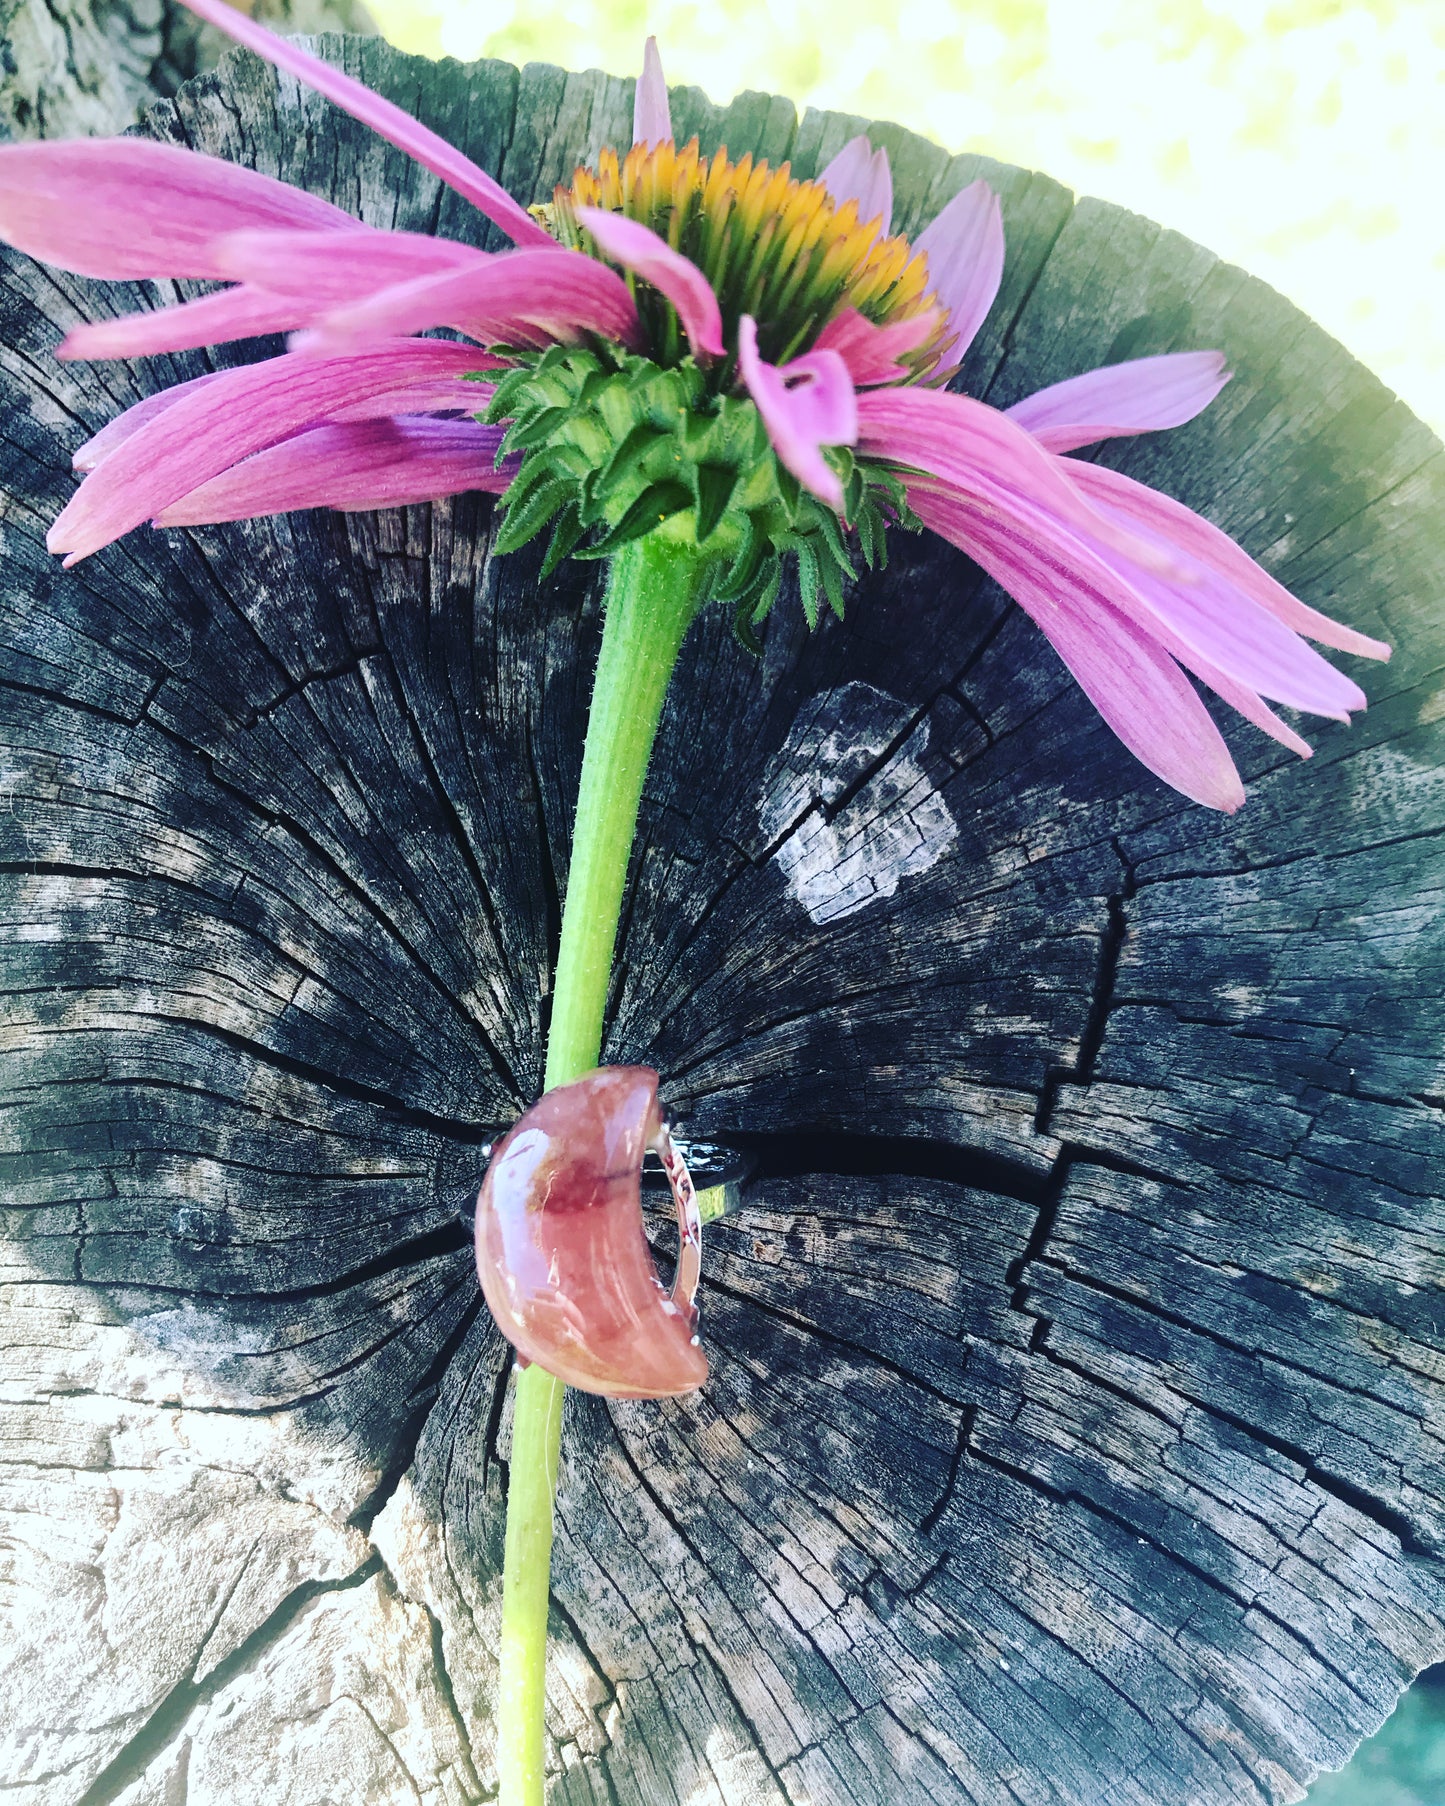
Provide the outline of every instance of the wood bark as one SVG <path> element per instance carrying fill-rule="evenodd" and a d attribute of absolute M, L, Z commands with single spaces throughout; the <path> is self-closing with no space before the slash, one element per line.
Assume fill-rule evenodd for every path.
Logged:
<path fill-rule="evenodd" d="M 1356 725 L 1315 724 L 1308 767 L 1232 722 L 1251 800 L 1233 819 L 1195 809 L 1151 779 L 1111 738 L 1030 623 L 964 557 L 915 539 L 811 637 L 786 596 L 754 663 L 715 613 L 694 628 L 668 706 L 629 886 L 607 1056 L 652 1063 L 694 1129 L 748 1135 L 759 1164 L 739 1210 L 709 1231 L 702 1326 L 715 1377 L 698 1397 L 658 1406 L 569 1398 L 554 1587 L 549 1751 L 557 1806 L 894 1806 L 901 1801 L 1209 1806 L 1290 1800 L 1378 1725 L 1416 1669 L 1445 1652 L 1442 1217 L 1441 446 L 1381 386 L 1278 295 L 1173 233 L 1032 174 L 945 153 L 886 125 L 905 230 L 982 172 L 1004 197 L 1009 267 L 963 386 L 999 404 L 1093 365 L 1158 350 L 1222 345 L 1237 376 L 1200 421 L 1099 454 L 1217 519 L 1307 600 L 1395 643 Z M 490 556 L 491 503 L 476 497 L 375 516 L 308 514 L 200 531 L 141 532 L 66 573 L 43 550 L 77 444 L 133 399 L 267 347 L 76 367 L 51 356 L 68 325 L 174 297 L 174 285 L 104 285 L 0 260 L 0 747 L 5 1257 L 6 1790 L 17 1806 L 466 1802 L 490 1796 L 510 1362 L 479 1301 L 464 1227 L 486 1140 L 536 1093 L 599 601 L 597 567 Z M 147 130 L 298 182 L 383 225 L 485 239 L 463 203 L 319 100 L 238 55 L 148 115 Z M 630 126 L 631 83 L 534 66 L 422 64 L 373 41 L 324 39 L 324 53 L 419 113 L 529 201 Z M 675 91 L 679 132 L 816 171 L 861 123 L 750 94 L 723 108 Z"/>
<path fill-rule="evenodd" d="M 114 134 L 132 127 L 155 100 L 173 96 L 182 82 L 214 67 L 229 42 L 174 0 L 0 0 L 0 140 Z M 249 0 L 242 9 L 282 31 L 368 31 L 375 29 L 360 0 Z"/>

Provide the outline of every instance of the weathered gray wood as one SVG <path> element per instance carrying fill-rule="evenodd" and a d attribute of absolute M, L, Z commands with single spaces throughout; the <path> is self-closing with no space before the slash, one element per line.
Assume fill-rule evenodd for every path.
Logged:
<path fill-rule="evenodd" d="M 0 0 L 0 139 L 110 134 L 129 129 L 158 97 L 172 97 L 182 82 L 215 66 L 229 42 L 174 0 Z M 279 30 L 368 32 L 375 29 L 361 0 L 260 0 L 244 9 Z"/>
<path fill-rule="evenodd" d="M 1004 294 L 964 380 L 999 403 L 1113 356 L 1221 343 L 1238 377 L 1199 423 L 1104 455 L 1215 517 L 1308 599 L 1396 642 L 1362 722 L 1319 728 L 1308 768 L 1234 725 L 1252 800 L 1228 821 L 1166 793 L 1115 745 L 1029 624 L 959 556 L 916 541 L 811 640 L 784 605 L 756 666 L 711 618 L 689 640 L 642 815 L 608 1053 L 653 1061 L 698 1127 L 752 1133 L 761 1169 L 742 1210 L 711 1232 L 704 1325 L 715 1381 L 673 1406 L 570 1400 L 552 1621 L 554 1800 L 636 1805 L 1283 1801 L 1376 1725 L 1415 1669 L 1445 1652 L 1441 1126 L 1440 447 L 1397 402 L 1277 296 L 1167 231 L 996 166 L 1011 238 Z M 12 1623 L 3 1778 L 20 1802 L 461 1802 L 489 1794 L 508 1416 L 507 1355 L 478 1304 L 457 1207 L 478 1180 L 480 1142 L 535 1092 L 599 597 L 594 567 L 567 566 L 541 591 L 532 554 L 492 561 L 485 500 L 348 520 L 317 516 L 131 539 L 66 574 L 42 550 L 74 444 L 134 397 L 255 349 L 81 368 L 48 356 L 66 325 L 173 292 L 107 287 L 0 263 L 0 575 L 7 1389 L 0 1502 Z M 374 223 L 482 237 L 460 202 L 312 97 L 239 57 L 153 115 L 150 128 L 330 194 Z M 359 40 L 326 47 L 534 198 L 630 123 L 630 84 L 535 67 L 424 65 Z M 718 111 L 693 90 L 674 96 L 679 126 L 815 170 L 855 125 L 752 95 Z M 908 224 L 980 170 L 886 127 Z"/>

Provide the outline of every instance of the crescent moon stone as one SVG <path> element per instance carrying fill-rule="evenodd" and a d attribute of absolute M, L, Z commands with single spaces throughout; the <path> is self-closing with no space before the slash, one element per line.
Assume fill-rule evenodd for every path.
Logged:
<path fill-rule="evenodd" d="M 704 1383 L 709 1369 L 688 1313 L 678 1308 L 658 1277 L 642 1224 L 641 1181 L 644 1155 L 659 1133 L 658 1074 L 644 1067 L 606 1067 L 544 1094 L 497 1145 L 479 1194 L 475 1231 L 478 1274 L 494 1320 L 523 1356 L 586 1392 L 612 1397 L 657 1398 L 691 1392 Z"/>

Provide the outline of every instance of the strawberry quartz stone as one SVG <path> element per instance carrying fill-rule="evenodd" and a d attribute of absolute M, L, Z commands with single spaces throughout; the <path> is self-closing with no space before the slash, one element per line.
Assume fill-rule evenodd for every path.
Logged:
<path fill-rule="evenodd" d="M 523 1357 L 583 1391 L 615 1397 L 656 1398 L 694 1391 L 705 1382 L 709 1366 L 694 1333 L 696 1313 L 685 1289 L 669 1294 L 657 1273 L 645 1234 L 641 1206 L 641 1177 L 645 1152 L 665 1139 L 657 1102 L 658 1074 L 646 1067 L 605 1067 L 545 1094 L 498 1144 L 480 1192 L 476 1220 L 477 1266 L 484 1295 L 497 1324 Z"/>

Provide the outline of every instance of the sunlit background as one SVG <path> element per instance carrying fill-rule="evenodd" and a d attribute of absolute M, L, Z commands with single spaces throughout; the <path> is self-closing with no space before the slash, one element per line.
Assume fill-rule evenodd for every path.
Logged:
<path fill-rule="evenodd" d="M 1173 226 L 1272 283 L 1340 339 L 1439 432 L 1445 433 L 1445 0 L 791 0 L 417 0 L 366 0 L 383 33 L 400 47 L 425 54 L 534 60 L 635 75 L 645 34 L 657 33 L 671 82 L 698 84 L 717 102 L 749 87 L 787 95 L 797 103 L 899 121 L 945 145 L 1044 170 L 1080 192 L 1105 197 Z M 1310 1806 L 1445 1806 L 1445 1670 L 1436 1670 L 1346 1772 L 1312 1789 Z"/>
<path fill-rule="evenodd" d="M 900 121 L 954 151 L 975 151 L 1046 171 L 1080 192 L 1109 198 L 1176 228 L 1269 281 L 1316 318 L 1441 432 L 1445 425 L 1445 0 L 770 0 L 650 0 L 367 0 L 384 34 L 406 50 L 471 59 L 483 54 L 635 74 L 645 33 L 659 35 L 669 81 L 698 84 L 719 102 L 748 87 L 785 94 L 798 103 Z"/>

